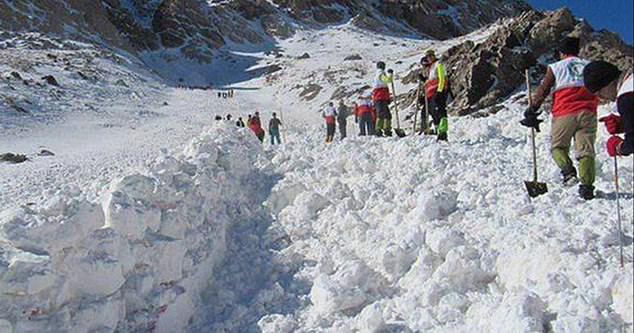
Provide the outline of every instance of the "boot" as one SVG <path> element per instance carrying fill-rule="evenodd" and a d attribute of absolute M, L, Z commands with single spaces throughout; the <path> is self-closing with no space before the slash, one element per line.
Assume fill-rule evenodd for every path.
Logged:
<path fill-rule="evenodd" d="M 384 136 L 388 137 L 392 137 L 393 134 L 392 133 L 391 129 L 386 129 L 384 133 Z"/>
<path fill-rule="evenodd" d="M 375 132 L 375 136 L 379 137 L 383 137 L 383 131 L 380 129 L 376 129 Z"/>
<path fill-rule="evenodd" d="M 439 133 L 437 136 L 437 141 L 448 141 L 448 137 L 447 133 Z"/>
<path fill-rule="evenodd" d="M 561 172 L 563 180 L 563 184 L 566 186 L 571 186 L 577 183 L 578 181 L 577 176 L 577 172 L 573 165 L 568 167 L 563 169 L 562 168 Z"/>
<path fill-rule="evenodd" d="M 581 184 L 579 187 L 579 194 L 582 199 L 587 200 L 591 200 L 595 198 L 594 191 L 594 186 L 589 186 Z"/>

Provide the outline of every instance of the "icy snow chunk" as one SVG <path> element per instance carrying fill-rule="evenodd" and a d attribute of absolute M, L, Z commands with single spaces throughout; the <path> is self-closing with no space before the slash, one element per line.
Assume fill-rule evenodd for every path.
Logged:
<path fill-rule="evenodd" d="M 263 333 L 291 333 L 295 331 L 297 327 L 296 321 L 290 316 L 286 316 L 279 314 L 273 314 L 262 317 L 258 322 L 258 326 Z"/>
<path fill-rule="evenodd" d="M 566 314 L 558 316 L 556 320 L 552 323 L 552 333 L 600 333 L 600 322 L 583 316 L 574 316 Z"/>
<path fill-rule="evenodd" d="M 411 266 L 416 260 L 418 252 L 418 248 L 401 243 L 400 245 L 395 244 L 391 244 L 383 251 L 382 261 L 383 267 L 390 277 L 394 279 L 398 279 L 409 270 Z"/>
<path fill-rule="evenodd" d="M 39 256 L 26 252 L 18 253 L 11 259 L 10 264 L 4 274 L 0 276 L 0 295 L 35 295 L 54 287 L 57 282 L 57 278 L 52 269 L 52 264 L 49 256 Z"/>
<path fill-rule="evenodd" d="M 386 324 L 383 314 L 382 307 L 377 301 L 365 307 L 361 312 L 356 318 L 356 325 L 360 332 L 367 333 L 371 333 L 380 332 L 386 328 Z"/>
<path fill-rule="evenodd" d="M 366 264 L 359 260 L 352 260 L 344 263 L 344 266 L 339 268 L 335 274 L 329 276 L 325 274 L 321 274 L 316 278 L 310 293 L 311 301 L 315 307 L 317 312 L 324 314 L 329 314 L 345 310 L 356 308 L 364 304 L 371 295 L 372 291 L 380 289 L 379 286 L 382 281 L 377 281 L 377 274 L 370 269 Z"/>
<path fill-rule="evenodd" d="M 296 199 L 299 194 L 306 191 L 306 188 L 302 183 L 283 181 L 274 187 L 270 196 L 266 203 L 266 204 L 271 210 L 273 214 L 278 214 L 286 207 L 292 204 Z"/>
<path fill-rule="evenodd" d="M 444 262 L 438 268 L 434 273 L 434 280 L 440 280 L 449 282 L 456 290 L 464 291 L 475 288 L 488 282 L 495 276 L 487 272 L 482 269 L 480 261 L 480 255 L 478 251 L 473 248 L 465 246 L 460 246 L 449 251 Z"/>
<path fill-rule="evenodd" d="M 633 306 L 634 298 L 634 283 L 631 266 L 629 268 L 623 271 L 623 275 L 616 281 L 613 288 L 612 287 L 613 308 L 621 317 L 624 321 L 630 325 L 634 322 L 633 318 L 634 314 L 634 304 Z"/>
<path fill-rule="evenodd" d="M 105 226 L 113 228 L 114 230 L 133 239 L 138 239 L 143 238 L 146 228 L 154 231 L 158 231 L 161 221 L 161 212 L 159 208 L 154 205 L 154 196 L 157 190 L 157 184 L 155 179 L 140 175 L 127 176 L 114 186 L 111 193 L 108 194 L 105 204 Z"/>
<path fill-rule="evenodd" d="M 39 253 L 54 253 L 66 247 L 73 246 L 91 232 L 103 226 L 104 220 L 103 211 L 98 205 L 74 199 L 67 201 L 58 198 L 50 201 L 48 205 L 39 212 L 28 208 L 19 208 L 4 212 L 0 218 L 0 229 L 16 247 Z"/>
<path fill-rule="evenodd" d="M 9 321 L 2 319 L 0 319 L 0 333 L 12 333 L 13 331 L 13 326 Z"/>
<path fill-rule="evenodd" d="M 407 290 L 415 290 L 419 288 L 421 283 L 430 279 L 432 276 L 436 268 L 442 261 L 440 257 L 426 246 L 424 246 L 419 250 L 417 259 L 406 274 L 399 280 L 399 286 Z"/>
<path fill-rule="evenodd" d="M 73 332 L 111 332 L 116 330 L 120 318 L 125 318 L 125 306 L 121 299 L 114 299 L 104 299 L 96 302 L 92 302 L 82 306 L 75 313 L 71 324 Z"/>
<path fill-rule="evenodd" d="M 417 199 L 417 206 L 411 213 L 413 217 L 424 221 L 428 221 L 446 218 L 457 209 L 457 200 L 458 196 L 456 192 L 449 190 L 445 191 L 439 191 L 425 192 L 419 195 Z"/>
<path fill-rule="evenodd" d="M 490 331 L 502 333 L 533 332 L 543 332 L 544 314 L 546 306 L 542 300 L 536 295 L 525 290 L 514 290 L 507 293 L 499 306 L 490 317 L 496 319 L 490 322 Z"/>
<path fill-rule="evenodd" d="M 426 241 L 427 245 L 431 248 L 431 250 L 437 253 L 442 257 L 445 257 L 450 250 L 456 247 L 464 245 L 466 242 L 464 238 L 464 234 L 448 227 L 441 227 L 434 229 L 428 230 L 426 236 Z"/>

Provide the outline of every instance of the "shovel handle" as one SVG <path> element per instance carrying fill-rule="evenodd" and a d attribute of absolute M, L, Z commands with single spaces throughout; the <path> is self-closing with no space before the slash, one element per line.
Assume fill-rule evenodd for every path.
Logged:
<path fill-rule="evenodd" d="M 397 129 L 400 129 L 400 121 L 398 113 L 398 103 L 395 88 L 395 86 L 392 78 L 391 86 L 392 90 L 392 94 L 394 98 L 395 108 L 395 113 L 397 125 Z"/>
<path fill-rule="evenodd" d="M 535 129 L 531 127 L 531 134 L 533 165 L 533 178 L 534 182 L 538 181 L 537 159 L 536 154 L 536 148 Z M 532 96 L 529 71 L 530 70 L 526 69 L 525 74 L 526 80 L 527 92 L 529 107 L 532 105 Z"/>

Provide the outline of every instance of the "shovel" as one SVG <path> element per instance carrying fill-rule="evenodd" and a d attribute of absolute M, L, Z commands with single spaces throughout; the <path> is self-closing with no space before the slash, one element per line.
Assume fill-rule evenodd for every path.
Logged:
<path fill-rule="evenodd" d="M 535 133 L 535 129 L 531 128 L 532 155 L 533 157 L 533 181 L 525 181 L 526 188 L 528 193 L 529 197 L 534 198 L 544 194 L 548 192 L 547 184 L 538 182 L 537 159 L 536 152 Z M 526 69 L 526 76 L 527 90 L 529 105 L 532 105 L 532 99 L 530 83 L 529 71 Z"/>
<path fill-rule="evenodd" d="M 398 105 L 396 93 L 394 85 L 394 84 L 393 80 L 391 84 L 392 89 L 392 93 L 394 98 L 395 108 L 395 112 L 396 118 L 397 128 L 394 130 L 397 136 L 401 138 L 405 137 L 406 135 L 405 131 L 400 127 L 400 119 L 398 113 Z"/>

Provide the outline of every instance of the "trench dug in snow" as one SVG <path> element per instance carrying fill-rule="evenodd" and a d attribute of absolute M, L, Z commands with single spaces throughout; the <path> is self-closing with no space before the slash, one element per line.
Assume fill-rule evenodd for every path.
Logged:
<path fill-rule="evenodd" d="M 180 154 L 167 154 L 150 164 L 149 169 L 114 182 L 101 203 L 88 202 L 81 193 L 61 193 L 45 205 L 2 212 L 0 222 L 6 242 L 0 242 L 0 314 L 0 331 L 57 331 L 258 332 L 279 333 L 300 331 L 359 332 L 471 331 L 484 332 L 600 332 L 632 327 L 632 263 L 624 270 L 618 269 L 613 226 L 606 222 L 612 200 L 598 200 L 585 206 L 567 189 L 554 186 L 549 194 L 531 203 L 513 179 L 522 179 L 524 164 L 513 158 L 525 152 L 525 141 L 502 115 L 480 120 L 476 129 L 468 122 L 457 121 L 453 133 L 460 144 L 443 145 L 422 137 L 390 140 L 354 138 L 328 147 L 321 142 L 321 133 L 308 128 L 304 133 L 290 132 L 287 145 L 265 152 L 249 132 L 220 124 L 195 140 Z M 599 161 L 600 187 L 610 180 L 605 162 Z M 625 213 L 625 220 L 632 219 L 631 211 Z"/>

